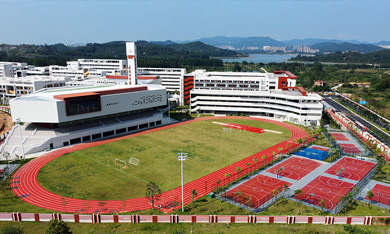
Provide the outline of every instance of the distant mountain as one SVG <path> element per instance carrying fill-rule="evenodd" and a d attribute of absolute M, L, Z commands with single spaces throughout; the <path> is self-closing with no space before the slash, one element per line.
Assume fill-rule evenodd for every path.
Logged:
<path fill-rule="evenodd" d="M 321 53 L 322 52 L 335 52 L 339 51 L 343 52 L 348 51 L 355 51 L 360 52 L 367 53 L 380 50 L 384 49 L 380 47 L 375 45 L 369 44 L 356 44 L 345 42 L 340 43 L 328 42 L 324 42 L 320 43 L 314 44 L 310 46 L 312 49 L 319 49 Z"/>
<path fill-rule="evenodd" d="M 322 54 L 311 57 L 308 57 L 299 55 L 296 57 L 289 60 L 296 61 L 314 61 L 327 62 L 350 63 L 363 63 L 380 64 L 386 66 L 390 66 L 390 50 L 382 50 L 363 54 L 355 52 L 348 52 L 344 53 L 338 52 L 330 54 Z"/>
<path fill-rule="evenodd" d="M 390 41 L 381 41 L 377 43 L 374 44 L 377 45 L 390 45 Z"/>
<path fill-rule="evenodd" d="M 211 45 L 224 48 L 228 48 L 237 50 L 246 49 L 250 48 L 250 47 L 262 49 L 264 45 L 265 46 L 271 46 L 282 47 L 286 45 L 286 44 L 280 41 L 275 40 L 269 37 L 230 37 L 216 36 L 218 37 L 206 38 L 202 38 L 198 40 L 202 42 Z"/>
<path fill-rule="evenodd" d="M 300 39 L 284 40 L 283 42 L 290 45 L 305 45 L 310 46 L 314 44 L 328 42 L 337 43 L 341 43 L 344 41 L 333 39 L 324 39 L 312 38 L 308 38 L 306 39 Z"/>
<path fill-rule="evenodd" d="M 176 42 L 169 40 L 165 40 L 167 41 L 150 41 L 150 43 L 163 45 L 167 45 L 178 44 Z"/>
<path fill-rule="evenodd" d="M 232 57 L 236 56 L 241 55 L 234 51 L 218 48 L 214 46 L 210 45 L 204 43 L 199 41 L 194 41 L 196 42 L 192 42 L 184 44 L 171 44 L 166 46 L 177 51 L 187 51 L 199 53 L 206 53 L 210 56 L 215 57 Z"/>

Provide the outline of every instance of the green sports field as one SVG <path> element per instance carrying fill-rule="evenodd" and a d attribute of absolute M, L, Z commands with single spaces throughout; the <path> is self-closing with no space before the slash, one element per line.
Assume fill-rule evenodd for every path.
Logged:
<path fill-rule="evenodd" d="M 267 132 L 260 134 L 232 129 L 232 133 L 222 132 L 222 127 L 211 120 L 199 121 L 110 143 L 74 152 L 60 157 L 50 162 L 41 169 L 38 175 L 38 182 L 47 190 L 63 196 L 83 199 L 100 200 L 125 199 L 145 196 L 146 182 L 155 181 L 164 191 L 173 189 L 180 186 L 180 163 L 176 158 L 176 154 L 182 150 L 188 153 L 188 160 L 184 161 L 184 182 L 187 183 L 256 153 L 289 138 L 291 134 L 288 130 L 277 125 L 253 120 L 233 119 L 218 119 L 217 122 L 228 122 L 261 128 L 281 132 L 281 134 Z M 127 162 L 131 156 L 140 159 L 140 166 L 129 165 L 126 170 L 114 164 L 114 159 L 118 158 Z"/>

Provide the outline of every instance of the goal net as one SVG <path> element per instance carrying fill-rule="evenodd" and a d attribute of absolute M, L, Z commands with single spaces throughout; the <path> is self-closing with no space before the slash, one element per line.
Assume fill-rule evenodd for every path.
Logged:
<path fill-rule="evenodd" d="M 140 160 L 136 158 L 130 157 L 129 161 L 129 165 L 130 164 L 137 166 L 140 164 Z"/>
<path fill-rule="evenodd" d="M 232 129 L 230 128 L 223 128 L 223 130 L 222 128 L 223 132 L 232 133 Z"/>
<path fill-rule="evenodd" d="M 126 161 L 116 158 L 115 159 L 115 165 L 119 165 L 119 166 L 123 165 L 122 169 L 123 168 L 127 168 L 127 165 Z"/>

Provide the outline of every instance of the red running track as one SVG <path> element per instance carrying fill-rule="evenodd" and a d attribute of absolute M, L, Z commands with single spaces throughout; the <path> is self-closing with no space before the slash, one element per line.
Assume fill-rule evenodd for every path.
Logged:
<path fill-rule="evenodd" d="M 269 200 L 274 197 L 273 190 L 277 191 L 275 195 L 283 191 L 284 189 L 284 184 L 291 186 L 292 184 L 281 180 L 263 175 L 259 175 L 242 184 L 226 192 L 225 196 L 229 199 L 242 204 L 248 205 L 247 201 L 250 200 L 253 208 L 258 208 Z M 240 195 L 236 194 L 236 192 L 240 192 Z"/>
<path fill-rule="evenodd" d="M 363 161 L 359 159 L 356 159 L 348 157 L 344 157 L 327 170 L 326 169 L 325 173 L 338 176 L 338 171 L 339 173 L 340 169 L 344 169 L 342 172 L 342 178 L 345 178 L 353 180 L 358 181 L 362 180 L 366 174 L 374 168 L 376 164 L 371 162 Z"/>
<path fill-rule="evenodd" d="M 333 179 L 325 176 L 318 176 L 307 185 L 301 189 L 304 194 L 296 195 L 295 196 L 296 199 L 308 202 L 309 194 L 315 194 L 310 197 L 310 203 L 315 205 L 320 206 L 321 201 L 324 200 L 324 204 L 326 209 L 333 210 L 336 206 L 342 196 L 346 194 L 353 188 L 354 184 L 342 181 L 337 179 Z"/>
<path fill-rule="evenodd" d="M 321 163 L 320 162 L 305 158 L 297 156 L 294 156 L 273 167 L 266 171 L 268 172 L 276 175 L 276 170 L 278 170 L 282 167 L 283 168 L 280 174 L 281 174 L 282 177 L 286 177 L 297 181 L 301 179 L 321 165 Z"/>
<path fill-rule="evenodd" d="M 375 201 L 382 204 L 389 206 L 390 204 L 390 186 L 380 185 L 382 184 L 377 184 L 370 190 L 372 191 L 374 195 L 371 199 L 371 201 Z M 366 195 L 365 199 L 369 200 L 367 196 Z"/>
<path fill-rule="evenodd" d="M 70 198 L 64 198 L 59 195 L 50 192 L 41 187 L 37 180 L 37 176 L 40 169 L 47 163 L 67 153 L 104 144 L 111 142 L 133 137 L 194 122 L 206 120 L 225 119 L 247 119 L 266 122 L 276 124 L 289 130 L 293 134 L 289 139 L 239 161 L 209 174 L 184 185 L 184 203 L 185 205 L 191 202 L 191 193 L 194 188 L 198 193 L 197 199 L 211 192 L 211 186 L 205 186 L 206 182 L 210 185 L 225 178 L 225 174 L 230 173 L 234 173 L 236 167 L 246 168 L 248 162 L 253 163 L 253 157 L 260 159 L 262 155 L 267 155 L 266 161 L 272 161 L 272 151 L 279 152 L 278 147 L 285 149 L 287 143 L 293 140 L 301 139 L 308 136 L 306 132 L 298 127 L 285 123 L 267 119 L 252 118 L 246 117 L 206 117 L 143 131 L 138 133 L 121 137 L 96 142 L 84 143 L 72 146 L 54 151 L 39 157 L 22 166 L 12 177 L 11 186 L 14 193 L 23 200 L 33 205 L 46 209 L 63 212 L 94 213 L 106 213 L 129 212 L 150 209 L 151 205 L 145 197 L 124 200 L 105 200 L 103 204 L 95 200 L 85 200 Z M 181 207 L 177 202 L 181 202 L 181 187 L 163 193 L 159 202 L 155 207 L 162 206 L 162 211 L 168 213 Z M 176 203 L 176 206 L 171 205 Z"/>

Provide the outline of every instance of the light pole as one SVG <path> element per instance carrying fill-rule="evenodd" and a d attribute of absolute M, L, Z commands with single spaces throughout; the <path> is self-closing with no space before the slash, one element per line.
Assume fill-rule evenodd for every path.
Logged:
<path fill-rule="evenodd" d="M 183 161 L 187 159 L 188 155 L 188 153 L 183 153 L 181 150 L 181 152 L 176 154 L 177 156 L 177 160 L 181 161 L 181 176 L 182 192 L 182 212 L 184 212 L 184 193 L 183 176 Z"/>
<path fill-rule="evenodd" d="M 308 203 L 310 206 L 310 198 L 315 195 L 313 194 L 315 193 L 310 193 L 309 196 Z"/>
<path fill-rule="evenodd" d="M 23 141 L 21 127 L 22 127 L 20 123 L 21 122 L 19 117 L 18 119 L 17 117 L 16 122 L 19 126 L 20 135 L 22 150 L 23 160 L 25 160 L 25 155 Z"/>

